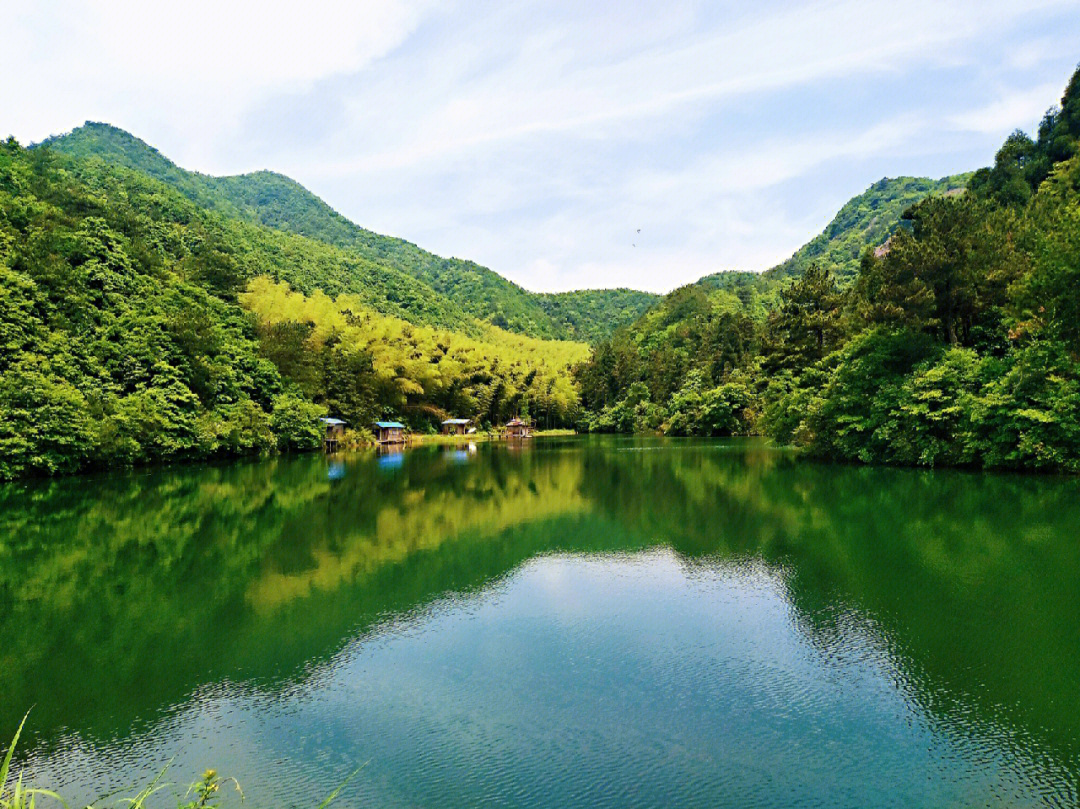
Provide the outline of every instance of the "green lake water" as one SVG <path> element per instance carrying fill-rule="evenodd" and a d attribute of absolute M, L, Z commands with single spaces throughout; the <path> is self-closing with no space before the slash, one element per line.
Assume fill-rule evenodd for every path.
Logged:
<path fill-rule="evenodd" d="M 0 736 L 9 739 L 23 713 L 33 706 L 17 759 L 33 782 L 61 790 L 74 805 L 119 788 L 143 785 L 171 761 L 166 780 L 187 783 L 208 766 L 240 779 L 251 807 L 314 807 L 357 766 L 365 765 L 338 798 L 342 807 L 1077 807 L 1080 772 L 1080 480 L 819 465 L 756 442 L 573 438 L 328 459 L 320 456 L 33 482 L 0 488 Z"/>

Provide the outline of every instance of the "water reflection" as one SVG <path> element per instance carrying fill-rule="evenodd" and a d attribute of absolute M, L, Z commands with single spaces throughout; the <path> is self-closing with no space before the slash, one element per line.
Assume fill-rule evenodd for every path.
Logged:
<path fill-rule="evenodd" d="M 392 470 L 400 468 L 403 465 L 405 457 L 405 449 L 403 445 L 398 444 L 396 445 L 381 445 L 376 450 L 376 460 L 379 467 L 386 470 Z"/>
<path fill-rule="evenodd" d="M 304 786 L 323 787 L 349 762 L 377 758 L 353 797 L 369 803 L 439 805 L 497 802 L 522 804 L 691 805 L 743 797 L 747 805 L 791 805 L 817 795 L 831 805 L 914 805 L 1075 803 L 1080 759 L 1080 568 L 1074 540 L 1080 505 L 1076 480 L 816 466 L 758 444 L 641 440 L 537 441 L 530 447 L 430 448 L 328 461 L 317 457 L 0 488 L 0 690 L 0 727 L 11 727 L 33 703 L 33 767 L 84 790 L 115 756 L 147 768 L 174 754 L 195 769 L 212 764 L 260 784 L 262 800 L 295 800 Z"/>
<path fill-rule="evenodd" d="M 473 460 L 477 452 L 477 447 L 475 443 L 470 443 L 463 446 L 448 446 L 443 448 L 442 455 L 446 462 L 452 464 L 463 464 Z"/>

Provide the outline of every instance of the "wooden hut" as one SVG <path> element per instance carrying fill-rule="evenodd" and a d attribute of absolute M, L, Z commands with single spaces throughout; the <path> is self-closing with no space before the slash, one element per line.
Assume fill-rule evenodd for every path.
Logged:
<path fill-rule="evenodd" d="M 531 430 L 529 425 L 524 421 L 516 417 L 506 424 L 505 431 L 506 437 L 512 439 L 520 439 L 531 438 Z"/>
<path fill-rule="evenodd" d="M 324 417 L 320 419 L 325 428 L 324 445 L 324 450 L 328 452 L 334 452 L 338 450 L 344 437 L 344 429 L 347 423 L 340 419 Z"/>
<path fill-rule="evenodd" d="M 443 421 L 441 427 L 441 431 L 443 435 L 465 435 L 471 421 L 470 419 L 452 418 Z"/>
<path fill-rule="evenodd" d="M 377 443 L 382 444 L 401 444 L 405 443 L 405 425 L 396 421 L 379 421 L 374 424 L 375 435 Z"/>

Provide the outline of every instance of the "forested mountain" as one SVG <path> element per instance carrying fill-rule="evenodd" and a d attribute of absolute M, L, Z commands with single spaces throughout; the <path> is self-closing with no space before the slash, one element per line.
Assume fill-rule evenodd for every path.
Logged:
<path fill-rule="evenodd" d="M 678 434 L 763 433 L 782 443 L 800 445 L 821 456 L 849 461 L 1080 471 L 1080 69 L 1068 84 L 1060 106 L 1047 112 L 1034 139 L 1019 130 L 1007 139 L 990 168 L 935 183 L 913 180 L 884 182 L 847 205 L 827 231 L 785 263 L 757 278 L 744 273 L 719 274 L 674 292 L 637 322 L 599 345 L 577 372 L 585 412 L 583 428 L 608 431 L 657 430 Z"/>
<path fill-rule="evenodd" d="M 405 240 L 376 234 L 351 222 L 298 183 L 282 175 L 267 171 L 218 178 L 185 170 L 133 135 L 110 125 L 90 122 L 70 133 L 44 141 L 41 145 L 78 158 L 97 158 L 142 172 L 172 186 L 201 207 L 229 217 L 308 237 L 345 250 L 347 254 L 414 279 L 465 314 L 512 331 L 536 337 L 592 340 L 609 335 L 614 328 L 632 321 L 659 298 L 653 294 L 629 290 L 593 290 L 546 295 L 529 292 L 492 271 L 471 261 L 438 257 Z M 358 293 L 366 281 L 358 276 L 351 285 L 347 279 L 338 279 L 334 291 Z M 403 291 L 416 286 L 402 283 Z"/>
<path fill-rule="evenodd" d="M 861 257 L 865 249 L 882 245 L 894 231 L 908 208 L 932 195 L 949 195 L 961 192 L 972 175 L 968 173 L 937 179 L 907 177 L 883 178 L 845 204 L 824 231 L 798 250 L 792 257 L 766 272 L 766 276 L 782 278 L 799 277 L 814 264 L 829 268 L 841 282 L 849 281 L 857 274 Z"/>
<path fill-rule="evenodd" d="M 842 286 L 850 284 L 857 275 L 862 255 L 869 248 L 880 249 L 898 227 L 910 224 L 904 217 L 906 210 L 932 196 L 953 196 L 963 193 L 966 184 L 975 173 L 970 172 L 937 180 L 907 177 L 882 179 L 846 203 L 823 232 L 801 247 L 791 258 L 763 272 L 726 271 L 705 276 L 692 284 L 702 295 L 722 299 L 718 291 L 734 294 L 747 308 L 747 313 L 760 320 L 779 304 L 779 292 L 785 285 L 802 276 L 812 267 L 828 269 Z M 692 293 L 682 287 L 659 301 L 655 311 L 649 313 L 629 329 L 639 330 L 667 316 L 658 313 L 681 305 Z"/>
<path fill-rule="evenodd" d="M 101 160 L 62 155 L 48 149 L 26 149 L 10 139 L 0 146 L 0 478 L 69 472 L 95 466 L 215 457 L 319 445 L 321 414 L 347 415 L 352 426 L 362 429 L 379 416 L 403 417 L 419 430 L 434 423 L 445 409 L 484 421 L 528 411 L 557 427 L 574 418 L 578 397 L 568 378 L 568 366 L 586 354 L 582 344 L 534 340 L 476 321 L 411 276 L 320 241 L 221 216 L 147 174 Z M 302 317 L 286 317 L 296 306 L 272 313 L 258 308 L 260 289 L 287 289 L 286 284 L 311 296 Z"/>
<path fill-rule="evenodd" d="M 438 257 L 404 240 L 377 234 L 355 225 L 295 181 L 274 172 L 262 171 L 237 176 L 215 177 L 184 170 L 131 134 L 107 124 L 89 122 L 70 133 L 44 141 L 42 146 L 80 158 L 96 158 L 137 170 L 171 185 L 201 207 L 231 218 L 301 235 L 345 250 L 395 274 L 405 306 L 397 305 L 383 311 L 410 318 L 409 308 L 433 292 L 454 311 L 527 335 L 595 342 L 611 335 L 616 328 L 632 323 L 661 297 L 629 289 L 587 290 L 555 294 L 531 293 L 475 262 Z M 905 209 L 933 194 L 953 194 L 961 190 L 971 175 L 963 174 L 937 180 L 907 177 L 881 180 L 843 206 L 826 230 L 798 250 L 790 259 L 764 273 L 765 278 L 798 278 L 814 262 L 831 268 L 843 283 L 855 276 L 863 249 L 881 245 L 895 229 Z M 332 294 L 362 292 L 367 280 L 336 275 L 325 283 L 299 283 L 302 290 L 321 288 Z M 729 282 L 738 272 L 704 277 L 700 283 L 708 290 Z M 421 287 L 400 278 L 403 274 L 423 283 Z"/>
<path fill-rule="evenodd" d="M 592 344 L 610 336 L 618 327 L 632 323 L 643 313 L 663 298 L 659 295 L 628 289 L 609 289 L 581 290 L 561 293 L 538 293 L 534 296 L 556 326 L 556 333 L 564 334 L 566 338 Z"/>

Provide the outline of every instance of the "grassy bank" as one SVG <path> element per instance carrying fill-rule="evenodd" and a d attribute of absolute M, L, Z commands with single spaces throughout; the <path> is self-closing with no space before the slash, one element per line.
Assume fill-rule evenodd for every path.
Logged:
<path fill-rule="evenodd" d="M 471 442 L 483 442 L 505 440 L 499 432 L 478 432 L 467 435 L 415 434 L 410 436 L 408 445 L 412 446 L 427 445 L 453 445 Z M 534 438 L 568 436 L 578 435 L 576 431 L 571 429 L 552 429 L 536 431 L 532 434 Z"/>

